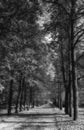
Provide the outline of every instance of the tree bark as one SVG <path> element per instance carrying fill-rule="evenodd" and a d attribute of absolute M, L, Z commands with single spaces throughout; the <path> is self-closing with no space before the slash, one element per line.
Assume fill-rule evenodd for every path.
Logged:
<path fill-rule="evenodd" d="M 69 116 L 72 117 L 72 92 L 71 79 L 71 75 L 69 70 L 69 87 L 68 85 L 69 89 L 69 106 L 68 104 L 69 108 L 68 107 L 69 111 L 68 109 L 69 112 Z"/>
<path fill-rule="evenodd" d="M 70 37 L 70 33 L 68 37 L 69 38 L 68 47 L 68 86 L 69 96 L 68 94 L 69 98 L 68 96 L 69 99 L 68 104 L 68 108 L 69 116 L 72 117 L 72 106 L 73 108 L 72 103 L 72 86 L 71 81 L 72 83 L 71 77 L 72 79 L 71 70 L 72 72 L 71 67 L 71 47 L 70 43 L 71 45 L 70 40 L 71 40 Z M 70 29 L 69 28 L 69 30 L 70 30 Z"/>
<path fill-rule="evenodd" d="M 60 93 L 59 98 L 60 98 L 60 102 L 59 107 L 61 111 L 62 109 L 62 93 L 61 88 L 61 84 L 59 84 L 59 91 L 60 89 L 59 95 Z"/>
<path fill-rule="evenodd" d="M 11 115 L 12 104 L 13 92 L 13 79 L 11 79 L 10 84 L 9 94 L 8 107 L 8 115 Z"/>
<path fill-rule="evenodd" d="M 22 111 L 23 100 L 24 92 L 24 78 L 23 76 L 22 83 L 21 91 L 20 100 L 20 111 Z"/>
<path fill-rule="evenodd" d="M 32 105 L 32 87 L 30 87 L 30 97 L 29 102 L 29 106 Z"/>
<path fill-rule="evenodd" d="M 18 106 L 20 97 L 22 84 L 22 74 L 20 74 L 19 86 L 18 91 L 17 101 L 16 102 L 15 113 L 18 113 Z"/>
<path fill-rule="evenodd" d="M 27 91 L 25 81 L 24 82 L 24 102 L 23 100 L 24 109 L 25 111 L 26 99 L 27 94 L 26 91 Z"/>
<path fill-rule="evenodd" d="M 74 20 L 75 8 L 75 4 L 74 0 L 70 3 L 72 3 L 71 14 L 71 21 L 70 19 L 71 25 L 71 56 L 72 70 L 72 82 L 73 96 L 73 119 L 76 120 L 78 116 L 78 98 L 77 91 L 76 78 L 75 67 L 75 63 L 74 50 L 73 46 L 74 44 Z"/>
<path fill-rule="evenodd" d="M 64 61 L 63 48 L 61 43 L 60 47 L 61 57 L 61 62 L 62 66 L 61 67 L 63 78 L 64 87 L 65 91 L 65 113 L 68 114 L 68 97 L 67 99 L 68 95 L 68 90 L 67 92 L 68 88 L 67 90 L 66 79 L 65 72 Z"/>

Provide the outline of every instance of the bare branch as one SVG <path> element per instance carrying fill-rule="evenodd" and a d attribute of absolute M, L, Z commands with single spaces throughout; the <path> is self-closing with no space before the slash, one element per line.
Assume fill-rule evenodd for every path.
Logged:
<path fill-rule="evenodd" d="M 80 33 L 84 33 L 84 28 L 82 29 L 79 30 L 79 32 L 78 30 L 74 36 L 75 39 Z"/>
<path fill-rule="evenodd" d="M 84 58 L 84 53 L 82 53 L 76 60 L 77 63 L 83 56 Z"/>
<path fill-rule="evenodd" d="M 75 48 L 75 47 L 79 41 L 80 42 L 81 42 L 80 38 L 84 35 L 84 32 L 82 32 L 78 37 L 74 43 L 73 48 Z"/>

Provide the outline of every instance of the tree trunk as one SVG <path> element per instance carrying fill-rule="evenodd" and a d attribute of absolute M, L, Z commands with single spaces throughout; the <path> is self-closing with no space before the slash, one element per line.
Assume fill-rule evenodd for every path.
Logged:
<path fill-rule="evenodd" d="M 60 98 L 60 102 L 59 107 L 61 111 L 62 109 L 62 95 L 61 91 L 62 93 L 61 88 L 61 84 L 59 84 L 59 88 L 60 92 L 58 93 L 60 93 L 59 98 Z"/>
<path fill-rule="evenodd" d="M 69 111 L 68 109 L 69 112 L 69 116 L 72 117 L 72 92 L 71 79 L 71 75 L 69 70 L 69 87 L 68 85 L 69 89 L 69 106 L 68 104 L 69 108 L 68 107 Z"/>
<path fill-rule="evenodd" d="M 21 91 L 20 103 L 20 108 L 19 109 L 21 113 L 22 110 L 22 103 L 23 95 L 23 91 Z"/>
<path fill-rule="evenodd" d="M 58 83 L 58 106 L 61 111 L 62 107 L 62 100 L 61 89 L 61 85 L 62 84 Z M 56 104 L 56 100 L 55 98 L 55 102 Z"/>
<path fill-rule="evenodd" d="M 64 65 L 64 61 L 63 48 L 61 43 L 60 47 L 61 57 L 61 64 L 62 64 L 61 68 L 63 77 L 63 81 L 65 90 L 65 113 L 68 114 L 68 100 L 67 102 L 68 98 L 67 99 L 68 95 L 66 82 L 65 69 Z"/>
<path fill-rule="evenodd" d="M 73 48 L 74 42 L 74 18 L 75 8 L 75 4 L 73 0 L 72 2 L 71 15 L 71 56 L 72 70 L 72 82 L 73 96 L 73 119 L 76 120 L 78 116 L 78 99 L 77 90 L 76 79 L 75 66 L 74 52 L 74 46 Z"/>
<path fill-rule="evenodd" d="M 22 75 L 21 73 L 19 83 L 18 94 L 16 103 L 15 112 L 16 113 L 18 113 L 18 106 L 21 93 L 22 81 Z"/>
<path fill-rule="evenodd" d="M 72 81 L 73 95 L 73 106 L 74 112 L 73 119 L 76 120 L 78 116 L 78 100 L 77 87 L 76 81 L 75 77 L 76 79 L 75 74 L 75 70 L 74 69 L 76 68 L 72 67 L 73 73 L 72 71 L 72 76 L 73 80 Z"/>
<path fill-rule="evenodd" d="M 23 100 L 24 109 L 25 111 L 26 100 L 27 92 L 26 94 L 27 89 L 26 88 L 26 84 L 24 82 L 24 102 Z"/>
<path fill-rule="evenodd" d="M 8 107 L 8 115 L 11 115 L 12 104 L 13 92 L 13 79 L 11 79 L 10 84 L 9 94 Z"/>
<path fill-rule="evenodd" d="M 68 108 L 69 116 L 72 117 L 72 106 L 73 108 L 72 103 L 72 86 L 71 81 L 72 83 L 71 77 L 72 79 L 71 70 L 72 72 L 71 67 L 71 50 L 70 52 L 71 48 L 70 42 L 71 38 L 70 40 L 70 35 L 69 33 L 69 37 L 68 50 L 68 89 L 69 93 L 68 97 L 69 95 L 68 100 L 69 98 L 68 104 Z"/>
<path fill-rule="evenodd" d="M 24 78 L 23 76 L 22 83 L 21 91 L 20 100 L 20 111 L 22 111 L 23 100 L 24 92 Z"/>
<path fill-rule="evenodd" d="M 30 97 L 29 102 L 29 106 L 32 105 L 32 87 L 30 87 Z"/>
<path fill-rule="evenodd" d="M 69 114 L 68 107 L 69 95 L 68 85 L 65 89 L 65 113 L 68 114 Z"/>

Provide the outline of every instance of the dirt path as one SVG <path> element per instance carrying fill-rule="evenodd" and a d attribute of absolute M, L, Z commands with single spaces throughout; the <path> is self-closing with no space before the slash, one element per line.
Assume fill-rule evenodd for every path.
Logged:
<path fill-rule="evenodd" d="M 18 114 L 17 116 L 15 115 L 9 116 L 11 117 L 5 116 L 0 116 L 0 130 L 84 130 L 84 108 L 80 109 L 79 110 L 79 117 L 77 121 L 73 121 L 73 118 L 69 117 L 69 116 L 64 114 L 63 109 L 61 112 L 59 109 L 51 107 L 50 105 L 45 105 L 43 106 L 29 110 L 30 111 L 24 111 Z"/>
<path fill-rule="evenodd" d="M 21 112 L 18 116 L 4 117 L 2 117 L 0 123 L 1 121 L 0 126 L 0 130 L 58 130 L 56 126 L 56 122 L 55 117 L 56 110 L 48 105 L 46 105 L 41 107 L 33 109 L 32 109 L 29 111 L 25 111 Z"/>

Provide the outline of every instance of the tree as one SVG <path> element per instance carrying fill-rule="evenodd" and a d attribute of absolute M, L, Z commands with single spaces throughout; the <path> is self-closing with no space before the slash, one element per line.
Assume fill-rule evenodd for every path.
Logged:
<path fill-rule="evenodd" d="M 77 78 L 75 62 L 75 50 L 78 48 L 76 48 L 79 42 L 80 45 L 81 43 L 82 42 L 84 33 L 83 32 L 83 25 L 80 21 L 79 19 L 81 18 L 83 21 L 83 16 L 82 18 L 84 11 L 83 13 L 84 9 L 83 11 L 84 8 L 82 3 L 84 2 L 82 1 L 79 2 L 78 0 L 71 1 L 73 0 L 70 1 L 66 0 L 68 1 L 62 0 L 64 1 L 57 0 L 59 1 L 46 1 L 47 3 L 51 3 L 53 7 L 54 12 L 55 10 L 55 14 L 53 19 L 54 23 L 54 27 L 53 29 L 53 24 L 51 24 L 52 26 L 51 30 L 52 29 L 56 30 L 56 28 L 59 28 L 61 30 L 63 29 L 66 34 L 66 30 L 68 32 L 68 36 L 67 37 L 69 40 L 68 44 L 70 44 L 69 51 L 70 49 L 70 54 L 69 58 L 71 68 L 70 66 L 69 69 L 70 67 L 69 71 L 70 70 L 69 74 L 71 79 L 71 85 L 69 86 L 72 86 L 73 92 L 73 99 L 74 117 L 73 115 L 74 120 L 77 119 L 77 108 L 78 104 L 77 101 L 78 103 L 77 96 L 78 91 L 77 88 L 77 82 L 76 80 Z M 59 34 L 61 33 L 58 30 Z M 48 29 L 50 28 L 48 25 Z M 70 79 L 69 80 L 70 82 Z"/>

